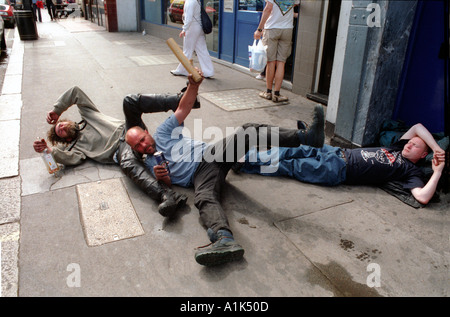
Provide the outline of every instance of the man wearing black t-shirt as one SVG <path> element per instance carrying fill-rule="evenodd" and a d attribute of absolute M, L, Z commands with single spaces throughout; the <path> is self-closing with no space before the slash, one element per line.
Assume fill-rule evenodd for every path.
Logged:
<path fill-rule="evenodd" d="M 304 182 L 326 185 L 353 184 L 379 185 L 392 181 L 398 181 L 404 189 L 410 190 L 415 199 L 422 204 L 427 204 L 433 196 L 445 165 L 445 151 L 438 145 L 429 131 L 421 124 L 416 124 L 407 131 L 398 142 L 390 147 L 343 149 L 326 145 L 319 149 L 303 145 L 297 148 L 279 148 L 259 153 L 255 148 L 248 152 L 245 158 L 245 162 L 239 171 L 243 172 L 274 176 L 281 175 L 293 177 Z M 423 173 L 416 163 L 427 156 L 430 150 L 433 151 L 432 169 L 433 173 L 430 179 L 425 183 L 423 179 Z M 268 167 L 269 163 L 273 167 L 271 173 L 265 173 L 260 170 L 262 166 Z"/>

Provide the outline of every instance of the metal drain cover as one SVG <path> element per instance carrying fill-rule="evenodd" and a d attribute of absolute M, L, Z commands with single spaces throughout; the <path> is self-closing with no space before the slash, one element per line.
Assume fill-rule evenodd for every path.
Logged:
<path fill-rule="evenodd" d="M 126 191 L 120 179 L 113 179 L 105 181 L 76 185 L 79 204 L 80 216 L 86 241 L 89 246 L 96 246 L 115 241 L 143 235 L 144 231 Z"/>
<path fill-rule="evenodd" d="M 236 90 L 217 91 L 215 92 L 203 93 L 199 95 L 217 106 L 227 111 L 232 111 L 252 109 L 259 108 L 270 107 L 284 105 L 290 102 L 280 103 L 274 103 L 273 101 L 264 99 L 258 96 L 260 91 L 254 89 L 234 89 Z"/>

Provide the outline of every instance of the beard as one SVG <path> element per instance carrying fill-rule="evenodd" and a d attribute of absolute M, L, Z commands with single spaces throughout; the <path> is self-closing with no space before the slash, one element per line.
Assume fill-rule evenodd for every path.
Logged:
<path fill-rule="evenodd" d="M 77 123 L 71 121 L 67 121 L 68 123 L 67 127 L 66 128 L 67 138 L 65 139 L 70 139 L 70 141 L 69 142 L 77 138 L 78 136 L 78 124 L 75 124 Z"/>
<path fill-rule="evenodd" d="M 67 136 L 66 138 L 63 138 L 57 135 L 55 130 L 56 124 L 48 131 L 48 140 L 54 145 L 58 143 L 68 144 L 69 143 L 77 138 L 79 133 L 78 127 L 77 123 L 74 122 L 66 119 L 58 120 L 58 124 L 60 122 L 67 122 L 66 130 Z"/>

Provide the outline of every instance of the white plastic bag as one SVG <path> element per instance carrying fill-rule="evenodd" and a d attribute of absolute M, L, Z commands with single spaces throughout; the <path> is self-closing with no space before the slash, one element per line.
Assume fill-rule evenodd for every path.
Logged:
<path fill-rule="evenodd" d="M 248 45 L 249 57 L 249 67 L 251 71 L 258 72 L 262 72 L 264 69 L 267 63 L 267 51 L 266 53 L 267 46 L 263 45 L 262 40 L 257 41 L 255 39 L 252 46 Z"/>

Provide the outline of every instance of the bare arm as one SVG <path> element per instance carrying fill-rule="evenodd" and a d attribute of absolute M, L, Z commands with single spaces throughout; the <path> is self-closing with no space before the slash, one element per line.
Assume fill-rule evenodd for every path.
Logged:
<path fill-rule="evenodd" d="M 411 192 L 417 201 L 423 204 L 427 204 L 433 196 L 435 192 L 440 178 L 445 165 L 445 161 L 440 161 L 436 158 L 433 158 L 432 164 L 433 172 L 432 176 L 424 187 L 420 188 L 415 188 L 411 190 Z"/>
<path fill-rule="evenodd" d="M 258 29 L 264 29 L 265 24 L 271 13 L 273 9 L 273 4 L 267 1 L 263 11 L 260 22 L 258 26 Z M 257 30 L 254 33 L 254 39 L 256 39 L 257 40 L 261 38 L 262 32 L 261 32 Z"/>
<path fill-rule="evenodd" d="M 199 88 L 203 80 L 203 73 L 199 72 L 202 77 L 202 81 L 196 82 L 194 81 L 192 75 L 188 75 L 189 83 L 186 91 L 180 101 L 177 109 L 174 114 L 179 123 L 182 124 L 192 109 L 196 100 Z"/>
<path fill-rule="evenodd" d="M 420 137 L 430 148 L 434 152 L 432 163 L 433 173 L 431 177 L 425 186 L 421 188 L 415 188 L 411 190 L 411 192 L 417 201 L 423 204 L 427 204 L 431 199 L 435 192 L 440 178 L 443 170 L 445 166 L 445 152 L 437 143 L 432 135 L 422 124 L 418 123 L 410 128 L 400 139 L 410 139 L 414 137 Z"/>
<path fill-rule="evenodd" d="M 434 157 L 440 161 L 438 162 L 444 162 L 445 158 L 445 152 L 437 143 L 432 135 L 422 124 L 418 123 L 410 128 L 401 138 L 402 139 L 410 139 L 417 136 L 421 138 L 430 148 L 434 153 Z"/>

